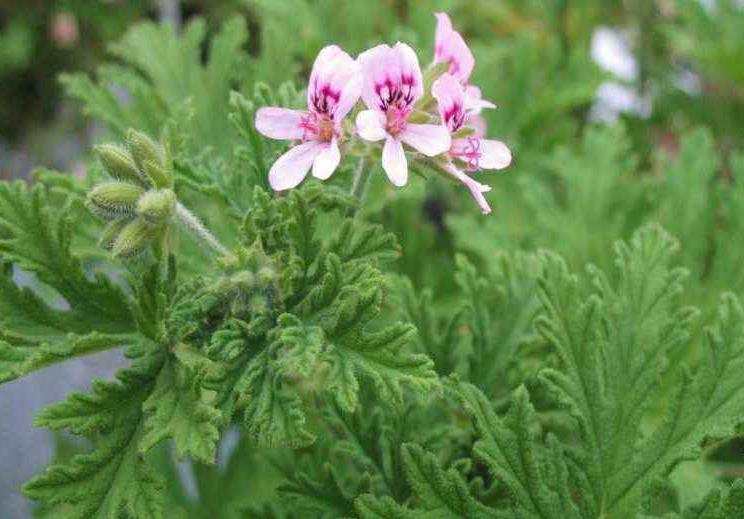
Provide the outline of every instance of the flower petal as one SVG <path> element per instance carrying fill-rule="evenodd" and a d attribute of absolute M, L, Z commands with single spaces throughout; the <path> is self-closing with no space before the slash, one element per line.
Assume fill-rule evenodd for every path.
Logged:
<path fill-rule="evenodd" d="M 387 135 L 384 125 L 385 123 L 385 116 L 377 110 L 366 110 L 361 112 L 357 115 L 356 122 L 357 133 L 364 139 L 370 141 L 378 141 L 384 139 Z"/>
<path fill-rule="evenodd" d="M 464 106 L 467 113 L 477 115 L 485 108 L 498 108 L 495 104 L 489 101 L 482 99 L 481 91 L 479 87 L 472 85 L 468 85 L 465 89 L 465 93 Z"/>
<path fill-rule="evenodd" d="M 438 155 L 449 150 L 451 145 L 451 138 L 449 130 L 444 125 L 422 124 L 411 124 L 409 123 L 400 135 L 401 139 L 409 145 L 425 155 L 430 156 Z"/>
<path fill-rule="evenodd" d="M 323 48 L 318 55 L 314 63 L 309 82 L 307 96 L 308 108 L 316 113 L 321 114 L 333 115 L 336 122 L 340 122 L 346 115 L 358 100 L 361 92 L 361 86 L 360 69 L 358 63 L 339 47 L 334 44 Z"/>
<path fill-rule="evenodd" d="M 472 128 L 475 132 L 474 136 L 481 137 L 485 137 L 487 130 L 487 122 L 481 115 L 477 114 L 470 114 L 466 116 L 465 122 L 464 126 Z"/>
<path fill-rule="evenodd" d="M 307 114 L 300 111 L 276 107 L 261 107 L 256 113 L 255 125 L 257 130 L 265 136 L 274 139 L 289 140 L 302 139 L 305 130 L 300 126 L 303 117 Z"/>
<path fill-rule="evenodd" d="M 323 180 L 328 179 L 336 169 L 340 162 L 340 151 L 335 137 L 330 143 L 325 146 L 315 159 L 313 163 L 312 173 L 314 177 Z"/>
<path fill-rule="evenodd" d="M 435 39 L 435 62 L 440 63 L 449 62 L 449 72 L 457 78 L 461 83 L 466 83 L 471 74 L 475 64 L 475 60 L 469 48 L 460 34 L 454 30 L 451 21 L 446 13 L 436 13 L 437 25 Z"/>
<path fill-rule="evenodd" d="M 465 185 L 469 190 L 471 194 L 480 208 L 483 214 L 487 214 L 491 213 L 491 208 L 484 196 L 482 194 L 491 190 L 490 186 L 479 183 L 458 169 L 450 162 L 445 168 L 445 171 L 451 176 Z"/>
<path fill-rule="evenodd" d="M 480 144 L 480 148 L 481 156 L 479 160 L 479 169 L 503 169 L 509 166 L 512 160 L 512 155 L 510 150 L 503 142 L 496 140 L 481 139 Z"/>
<path fill-rule="evenodd" d="M 277 191 L 285 190 L 295 187 L 300 184 L 307 174 L 316 157 L 324 150 L 324 143 L 320 143 L 316 141 L 312 141 L 295 146 L 279 158 L 272 166 L 269 172 L 269 182 L 272 188 Z"/>
<path fill-rule="evenodd" d="M 465 105 L 465 92 L 463 87 L 455 77 L 448 73 L 444 73 L 440 78 L 436 80 L 432 86 L 432 96 L 437 100 L 439 113 L 442 120 L 451 132 L 455 132 L 462 127 L 465 119 L 464 107 Z"/>
<path fill-rule="evenodd" d="M 393 91 L 402 93 L 412 104 L 423 95 L 422 77 L 418 61 L 414 51 L 407 45 L 402 43 L 397 43 L 394 47 L 384 44 L 372 48 L 360 54 L 358 60 L 360 64 L 363 80 L 361 96 L 365 104 L 371 109 L 383 110 L 383 101 L 388 99 Z"/>
<path fill-rule="evenodd" d="M 383 168 L 389 179 L 395 186 L 399 187 L 403 186 L 407 183 L 408 175 L 407 162 L 401 142 L 397 139 L 393 137 L 388 137 L 384 145 L 382 155 L 382 162 Z"/>

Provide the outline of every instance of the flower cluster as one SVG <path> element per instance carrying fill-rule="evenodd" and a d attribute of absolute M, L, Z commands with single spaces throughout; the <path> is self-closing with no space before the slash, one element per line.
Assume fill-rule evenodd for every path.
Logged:
<path fill-rule="evenodd" d="M 433 62 L 423 77 L 415 51 L 400 41 L 393 46 L 381 44 L 362 53 L 355 60 L 335 44 L 322 49 L 314 63 L 307 91 L 307 111 L 275 107 L 260 108 L 256 114 L 256 129 L 269 138 L 296 141 L 295 145 L 275 162 L 269 172 L 269 184 L 276 190 L 290 189 L 301 183 L 311 168 L 314 178 L 328 179 L 340 164 L 342 150 L 350 149 L 357 139 L 380 144 L 382 166 L 391 183 L 401 188 L 408 180 L 407 146 L 414 156 L 426 161 L 437 170 L 466 185 L 484 214 L 492 211 L 483 194 L 491 188 L 476 181 L 467 173 L 485 169 L 504 169 L 511 163 L 511 152 L 503 142 L 483 138 L 485 124 L 479 114 L 483 108 L 495 108 L 494 104 L 482 99 L 480 90 L 468 82 L 476 61 L 461 35 L 455 31 L 447 14 L 438 12 Z M 361 97 L 366 109 L 357 112 L 354 125 L 343 122 Z M 373 144 L 365 148 L 371 153 L 380 153 Z"/>

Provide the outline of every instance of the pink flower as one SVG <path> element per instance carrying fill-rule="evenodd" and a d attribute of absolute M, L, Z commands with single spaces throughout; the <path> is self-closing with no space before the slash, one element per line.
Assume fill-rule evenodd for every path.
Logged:
<path fill-rule="evenodd" d="M 462 37 L 454 28 L 449 17 L 446 13 L 435 13 L 437 23 L 435 37 L 435 44 L 434 63 L 449 63 L 449 73 L 457 79 L 461 84 L 466 86 L 465 91 L 465 110 L 470 113 L 477 114 L 484 108 L 496 108 L 495 104 L 482 99 L 480 88 L 467 84 L 475 64 L 475 58 Z"/>
<path fill-rule="evenodd" d="M 422 78 L 418 60 L 413 50 L 406 44 L 398 43 L 393 47 L 383 44 L 368 50 L 361 54 L 358 59 L 361 67 L 363 82 L 361 97 L 369 109 L 359 113 L 356 120 L 357 131 L 361 138 L 370 141 L 377 141 L 385 139 L 382 155 L 383 168 L 392 183 L 399 187 L 407 184 L 408 174 L 407 162 L 402 144 L 404 142 L 426 156 L 436 156 L 449 150 L 451 143 L 449 132 L 443 125 L 421 124 L 408 123 L 408 119 L 413 111 L 415 103 L 423 94 Z"/>
<path fill-rule="evenodd" d="M 512 157 L 510 150 L 503 142 L 495 140 L 485 139 L 475 134 L 453 138 L 449 152 L 451 160 L 462 162 L 469 171 L 485 169 L 504 169 L 511 163 Z M 432 85 L 432 95 L 437 100 L 439 112 L 443 122 L 451 133 L 455 134 L 466 126 L 467 116 L 465 87 L 452 75 L 446 72 Z M 469 177 L 450 162 L 446 168 L 446 172 L 468 187 L 484 213 L 489 213 L 491 210 L 482 194 L 491 188 L 478 183 Z"/>
<path fill-rule="evenodd" d="M 449 17 L 446 13 L 434 13 L 437 20 L 435 36 L 435 46 L 434 59 L 435 63 L 449 63 L 449 73 L 456 77 L 461 83 L 466 84 L 473 70 L 475 62 L 474 56 L 460 34 L 454 30 L 453 26 Z"/>
<path fill-rule="evenodd" d="M 272 188 L 278 191 L 295 187 L 304 179 L 311 167 L 313 176 L 322 180 L 329 178 L 339 165 L 340 155 L 338 140 L 342 135 L 341 122 L 356 103 L 361 93 L 361 83 L 358 64 L 338 46 L 332 45 L 322 49 L 315 60 L 308 85 L 307 97 L 308 111 L 300 111 L 277 107 L 261 107 L 256 114 L 256 129 L 267 137 L 274 139 L 303 141 L 284 154 L 273 164 L 269 172 L 269 182 Z"/>

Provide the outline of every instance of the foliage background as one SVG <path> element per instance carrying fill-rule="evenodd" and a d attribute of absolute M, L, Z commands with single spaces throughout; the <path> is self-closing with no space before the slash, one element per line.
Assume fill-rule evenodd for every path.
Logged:
<path fill-rule="evenodd" d="M 323 45 L 334 41 L 354 54 L 381 40 L 413 42 L 425 64 L 431 53 L 434 11 L 447 11 L 473 48 L 477 61 L 474 81 L 501 109 L 485 113 L 491 136 L 505 140 L 516 154 L 510 170 L 486 177 L 495 214 L 483 219 L 462 191 L 439 179 L 415 180 L 403 191 L 393 192 L 378 173 L 368 194 L 365 216 L 396 233 L 404 254 L 386 269 L 411 280 L 395 284 L 420 331 L 420 347 L 432 355 L 441 374 L 459 370 L 497 402 L 522 381 L 530 388 L 535 367 L 526 362 L 506 370 L 510 348 L 548 363 L 529 325 L 536 309 L 530 286 L 532 253 L 544 248 L 558 252 L 574 272 L 584 272 L 588 262 L 610 271 L 615 263 L 613 244 L 647 223 L 658 222 L 682 244 L 673 262 L 690 270 L 681 302 L 696 305 L 702 314 L 690 332 L 698 337 L 715 313 L 723 290 L 744 296 L 744 254 L 741 248 L 744 214 L 744 13 L 738 1 L 658 0 L 558 0 L 554 2 L 489 0 L 347 2 L 327 0 L 184 2 L 5 2 L 0 9 L 0 166 L 3 177 L 28 176 L 31 164 L 81 174 L 93 163 L 87 153 L 93 143 L 119 139 L 130 125 L 157 135 L 164 120 L 185 121 L 192 140 L 183 145 L 194 155 L 210 145 L 218 187 L 246 193 L 237 210 L 250 207 L 250 185 L 231 184 L 227 174 L 236 164 L 249 173 L 247 184 L 263 184 L 260 166 L 229 158 L 242 137 L 236 136 L 229 121 L 231 89 L 250 97 L 258 80 L 275 90 L 290 79 L 301 89 L 314 56 Z M 30 433 L 33 408 L 61 396 L 60 378 L 91 378 L 84 368 L 54 368 L 0 388 L 2 452 L 33 452 L 43 432 Z M 445 316 L 504 307 L 503 313 L 479 317 L 491 327 L 488 339 L 510 345 L 493 360 L 498 373 L 467 372 L 468 361 L 449 358 L 452 343 L 437 343 L 438 324 Z M 676 477 L 700 496 L 709 488 L 742 474 L 741 445 L 734 442 L 709 455 L 705 466 L 679 470 Z M 129 64 L 146 79 L 142 84 L 124 83 L 119 96 L 128 88 L 135 110 L 113 110 L 116 100 L 97 97 L 86 73 L 115 82 L 124 79 L 116 67 Z M 27 510 L 14 488 L 38 467 L 14 480 L 16 457 L 0 455 L 3 484 L 0 515 L 26 517 Z M 163 53 L 162 37 L 151 21 L 164 19 L 186 33 L 191 48 Z M 205 78 L 187 75 L 216 51 L 205 40 L 238 47 L 237 60 L 232 65 L 211 62 Z M 78 365 L 108 374 L 122 359 L 112 355 Z M 608 51 L 617 66 L 608 68 L 602 44 L 608 35 L 624 39 L 624 47 Z M 50 395 L 29 403 L 31 387 L 50 387 Z M 435 315 L 433 326 L 414 300 L 427 290 L 423 305 Z M 682 351 L 675 362 L 700 358 L 700 347 Z M 145 106 L 150 90 L 161 96 L 156 106 Z M 475 352 L 481 336 L 461 338 Z M 498 328 L 505 316 L 513 317 L 514 329 Z M 483 289 L 483 284 L 505 291 L 506 296 Z M 298 496 L 308 481 L 295 481 Z"/>

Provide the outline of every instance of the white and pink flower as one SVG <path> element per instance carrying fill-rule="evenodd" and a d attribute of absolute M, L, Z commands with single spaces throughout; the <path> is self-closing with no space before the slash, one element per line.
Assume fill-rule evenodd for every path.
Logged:
<path fill-rule="evenodd" d="M 393 47 L 384 44 L 365 51 L 358 58 L 361 68 L 363 83 L 361 96 L 368 109 L 359 113 L 356 120 L 357 131 L 360 137 L 368 141 L 376 141 L 385 140 L 382 152 L 382 166 L 390 181 L 397 186 L 406 185 L 408 177 L 408 167 L 403 145 L 405 143 L 430 158 L 450 150 L 451 140 L 449 132 L 445 126 L 438 124 L 415 124 L 408 121 L 416 102 L 423 94 L 422 77 L 416 53 L 407 45 L 399 42 Z"/>
<path fill-rule="evenodd" d="M 457 137 L 458 132 L 467 127 L 466 92 L 462 84 L 451 74 L 445 73 L 432 85 L 432 96 L 437 100 L 440 117 L 447 128 L 453 135 L 450 149 L 448 154 L 451 160 L 444 169 L 452 176 L 467 186 L 483 212 L 488 214 L 491 210 L 482 193 L 489 191 L 491 188 L 475 181 L 459 169 L 455 163 L 459 163 L 469 171 L 474 171 L 486 169 L 504 169 L 511 163 L 512 157 L 510 150 L 503 142 L 497 140 L 485 139 L 475 133 Z"/>
<path fill-rule="evenodd" d="M 273 139 L 302 141 L 278 159 L 269 170 L 269 182 L 272 188 L 278 191 L 292 188 L 300 184 L 311 168 L 313 176 L 322 180 L 329 178 L 339 165 L 340 155 L 338 140 L 342 135 L 342 121 L 357 102 L 361 93 L 361 80 L 358 63 L 339 47 L 333 45 L 323 48 L 315 60 L 308 85 L 307 98 L 308 111 L 301 111 L 277 107 L 261 107 L 256 114 L 256 128 L 261 134 Z"/>
<path fill-rule="evenodd" d="M 449 63 L 448 72 L 458 80 L 465 88 L 465 103 L 464 107 L 467 113 L 477 115 L 485 108 L 495 108 L 496 105 L 482 98 L 480 89 L 476 86 L 467 84 L 474 68 L 475 60 L 473 55 L 460 33 L 454 30 L 451 20 L 446 13 L 434 13 L 437 20 L 435 36 L 435 42 L 434 63 Z"/>

